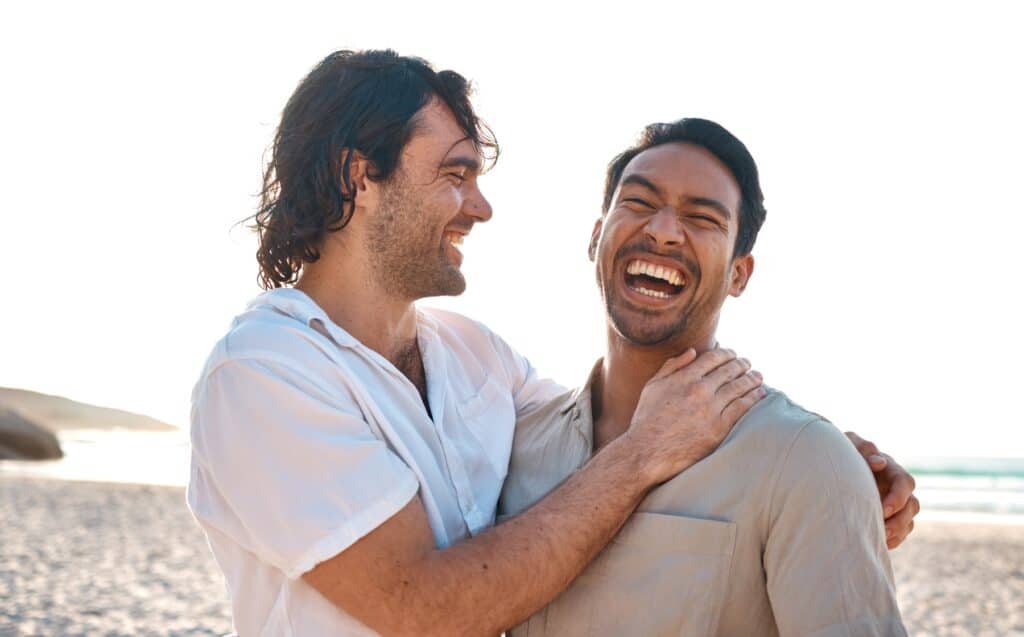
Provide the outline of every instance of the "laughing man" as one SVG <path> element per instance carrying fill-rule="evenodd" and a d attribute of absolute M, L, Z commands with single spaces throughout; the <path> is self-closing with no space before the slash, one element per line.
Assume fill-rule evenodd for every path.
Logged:
<path fill-rule="evenodd" d="M 714 453 L 649 493 L 614 541 L 557 600 L 512 632 L 512 636 L 637 635 L 706 635 L 856 637 L 905 635 L 897 605 L 877 487 L 853 445 L 824 418 L 797 405 L 781 391 L 769 390 L 767 397 L 751 408 Z M 718 124 L 698 118 L 648 126 L 638 144 L 613 159 L 607 173 L 603 214 L 595 226 L 589 252 L 607 312 L 607 350 L 582 388 L 564 395 L 517 423 L 510 467 L 500 506 L 503 514 L 518 514 L 627 431 L 623 424 L 643 408 L 642 395 L 658 383 L 658 371 L 667 361 L 688 351 L 705 352 L 716 347 L 716 326 L 725 299 L 742 294 L 754 271 L 753 244 L 765 217 L 756 164 L 743 144 Z M 708 400 L 711 396 L 692 393 L 690 401 Z"/>

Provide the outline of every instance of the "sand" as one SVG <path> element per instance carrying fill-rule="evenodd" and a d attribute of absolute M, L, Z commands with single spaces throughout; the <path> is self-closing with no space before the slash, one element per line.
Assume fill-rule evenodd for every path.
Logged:
<path fill-rule="evenodd" d="M 923 520 L 904 544 L 892 553 L 901 610 L 910 635 L 962 636 L 967 637 L 1004 636 L 1024 636 L 1024 525 L 966 524 Z"/>
<path fill-rule="evenodd" d="M 226 590 L 203 536 L 187 509 L 182 488 L 58 481 L 0 476 L 0 637 L 16 636 L 223 635 L 231 630 Z"/>
<path fill-rule="evenodd" d="M 31 635 L 221 635 L 230 631 L 229 609 L 222 581 L 203 538 L 187 510 L 182 488 L 54 481 L 45 479 L 0 476 L 0 637 Z M 911 635 L 1024 636 L 1024 526 L 985 525 L 922 521 L 909 541 L 892 554 L 904 618 Z"/>

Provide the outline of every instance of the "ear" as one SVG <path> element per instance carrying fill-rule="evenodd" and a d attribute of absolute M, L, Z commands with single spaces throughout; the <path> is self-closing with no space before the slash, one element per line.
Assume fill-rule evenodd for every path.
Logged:
<path fill-rule="evenodd" d="M 755 261 L 752 255 L 748 254 L 734 259 L 731 268 L 731 276 L 730 285 L 728 293 L 734 297 L 738 297 L 743 293 L 754 270 Z"/>
<path fill-rule="evenodd" d="M 340 170 L 346 170 L 346 161 L 348 161 L 347 169 L 351 188 L 347 188 L 344 180 L 339 173 L 340 186 L 346 197 L 355 197 L 363 194 L 368 190 L 368 186 L 372 184 L 372 180 L 368 179 L 367 174 L 370 167 L 370 162 L 362 153 L 345 148 L 341 152 Z"/>
<path fill-rule="evenodd" d="M 596 220 L 592 233 L 592 235 L 588 249 L 588 256 L 591 261 L 595 261 L 596 255 L 596 251 L 603 226 L 603 217 Z"/>

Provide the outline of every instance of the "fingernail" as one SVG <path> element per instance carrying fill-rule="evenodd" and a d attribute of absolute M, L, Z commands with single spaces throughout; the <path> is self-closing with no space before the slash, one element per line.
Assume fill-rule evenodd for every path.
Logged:
<path fill-rule="evenodd" d="M 884 514 L 886 518 L 890 517 L 893 513 L 894 511 L 892 505 L 888 505 L 884 507 Z"/>
<path fill-rule="evenodd" d="M 895 535 L 893 531 L 891 529 L 887 529 L 886 532 L 886 538 L 889 540 L 893 539 L 894 535 Z"/>
<path fill-rule="evenodd" d="M 876 454 L 873 454 L 869 456 L 869 461 L 876 463 L 880 463 L 885 461 L 884 457 L 880 455 Z"/>

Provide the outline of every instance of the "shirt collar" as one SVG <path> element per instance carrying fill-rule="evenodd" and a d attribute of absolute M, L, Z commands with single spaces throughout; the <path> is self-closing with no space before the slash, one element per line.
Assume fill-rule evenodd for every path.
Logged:
<path fill-rule="evenodd" d="M 277 288 L 263 293 L 250 302 L 246 309 L 252 310 L 269 307 L 274 310 L 291 317 L 305 324 L 318 331 L 326 331 L 329 337 L 342 347 L 355 347 L 360 344 L 351 334 L 330 320 L 325 311 L 305 293 L 295 288 Z M 314 323 L 319 323 L 320 327 Z"/>
<path fill-rule="evenodd" d="M 593 436 L 594 422 L 592 408 L 593 385 L 601 376 L 603 365 L 603 357 L 598 359 L 592 368 L 584 384 L 574 391 L 571 402 L 564 411 L 569 416 L 574 428 L 586 443 L 588 449 L 593 450 L 594 443 Z"/>
<path fill-rule="evenodd" d="M 293 288 L 277 288 L 263 293 L 248 303 L 247 309 L 251 310 L 268 307 L 302 322 L 320 332 L 326 331 L 328 336 L 342 347 L 352 348 L 363 346 L 357 339 L 330 319 L 322 308 L 310 297 L 300 290 Z M 436 337 L 438 329 L 436 320 L 417 306 L 417 331 L 422 343 Z M 319 323 L 320 327 L 314 323 Z"/>

